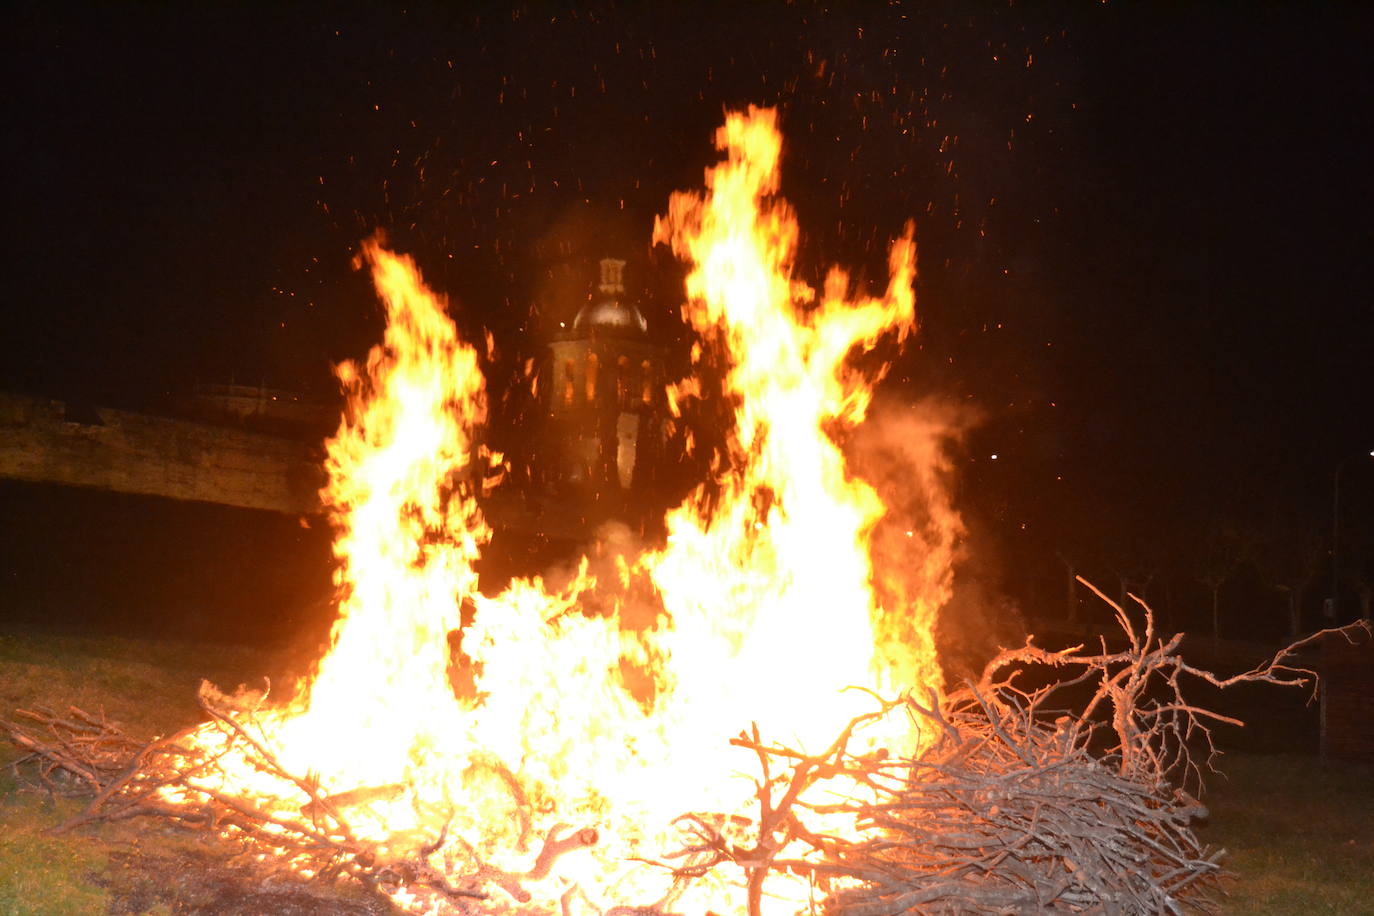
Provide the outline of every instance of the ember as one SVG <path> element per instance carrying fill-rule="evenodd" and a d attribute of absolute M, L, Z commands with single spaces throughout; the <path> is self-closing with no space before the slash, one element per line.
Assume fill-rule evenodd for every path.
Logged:
<path fill-rule="evenodd" d="M 875 383 L 846 359 L 915 330 L 913 229 L 892 243 L 884 295 L 855 297 L 843 270 L 832 269 L 819 295 L 796 278 L 797 218 L 778 192 L 782 145 L 773 111 L 731 113 L 716 139 L 725 160 L 707 171 L 705 193 L 677 193 L 654 235 L 690 263 L 685 317 L 729 365 L 724 387 L 736 406 L 726 471 L 669 515 L 664 547 L 620 562 L 618 576 L 652 582 L 663 606 L 592 615 L 580 605 L 597 585 L 586 567 L 561 591 L 528 579 L 493 597 L 478 593 L 474 565 L 491 534 L 473 494 L 478 468 L 474 444 L 487 412 L 479 361 L 411 260 L 370 239 L 360 254 L 387 312 L 386 336 L 361 365 L 339 365 L 347 412 L 328 448 L 326 501 L 337 529 L 339 614 L 329 651 L 292 701 L 279 705 L 263 690 L 226 694 L 206 684 L 199 697 L 211 720 L 197 730 L 140 748 L 88 717 L 67 723 L 94 735 L 99 760 L 55 748 L 12 724 L 11 736 L 97 793 L 83 818 L 151 813 L 240 832 L 305 876 L 353 875 L 416 912 L 577 913 L 798 913 L 825 897 L 840 913 L 897 913 L 922 903 L 970 909 L 1077 908 L 1123 900 L 1165 910 L 1216 874 L 1214 857 L 1199 848 L 1186 827 L 1195 807 L 1165 792 L 1165 779 L 1199 710 L 1145 705 L 1140 689 L 1149 675 L 1190 671 L 1147 631 L 1125 654 L 1090 656 L 1023 650 L 998 660 L 982 684 L 942 698 L 932 635 L 936 613 L 948 596 L 957 516 L 932 512 L 939 549 L 913 572 L 873 568 L 873 531 L 886 512 L 873 487 L 851 474 L 834 436 L 864 421 Z M 1117 742 L 1106 764 L 1088 753 L 1092 721 L 1044 724 L 1046 692 L 1022 691 L 1000 669 L 1018 661 L 1083 668 L 1103 678 L 1097 702 L 1113 706 Z M 1086 817 L 1138 842 L 1123 861 L 1075 830 Z M 471 684 L 454 694 L 449 635 L 461 629 Z M 903 577 L 900 605 L 882 606 L 873 583 Z M 1163 878 L 1112 884 L 1101 876 L 1118 865 Z M 1293 680 L 1274 666 L 1252 674 L 1259 680 Z M 691 396 L 691 380 L 673 388 L 670 404 Z"/>
<path fill-rule="evenodd" d="M 882 616 L 910 616 L 917 607 L 879 608 L 873 594 L 868 535 L 885 510 L 871 487 L 849 473 L 832 433 L 864 420 L 873 382 L 844 362 L 854 349 L 870 349 L 886 334 L 902 339 L 914 329 L 914 247 L 910 231 L 893 245 L 886 294 L 850 302 L 847 277 L 835 268 L 819 297 L 794 277 L 797 220 L 777 194 L 781 142 L 773 111 L 731 114 L 716 140 L 726 159 L 707 173 L 707 193 L 676 195 L 656 234 L 692 263 L 686 316 L 732 365 L 725 385 L 740 404 L 718 500 L 697 494 L 670 516 L 665 548 L 624 562 L 622 575 L 651 578 L 666 609 L 648 627 L 576 612 L 580 596 L 596 586 L 585 572 L 560 593 L 524 580 L 494 598 L 477 593 L 473 564 L 490 534 L 471 492 L 473 442 L 486 411 L 475 349 L 459 339 L 441 300 L 426 288 L 413 262 L 372 239 L 361 253 L 389 316 L 385 338 L 363 364 L 338 367 L 349 402 L 339 433 L 329 444 L 327 502 L 336 521 L 340 610 L 330 650 L 295 704 L 285 707 L 208 691 L 202 698 L 214 721 L 179 741 L 194 775 L 160 791 L 163 805 L 197 810 L 212 799 L 274 835 L 288 854 L 326 849 L 409 905 L 429 907 L 434 894 L 488 897 L 492 906 L 603 912 L 628 903 L 655 911 L 731 911 L 741 898 L 736 876 L 706 867 L 716 853 L 699 845 L 701 823 L 745 843 L 755 787 L 737 774 L 746 761 L 727 739 L 752 720 L 804 748 L 821 749 L 878 694 L 939 684 L 930 627 L 950 570 L 939 570 L 920 593 L 918 639 L 884 646 Z M 463 634 L 463 651 L 474 659 L 472 697 L 456 700 L 447 676 L 449 633 L 458 629 L 464 599 L 478 610 Z M 762 871 L 751 883 L 770 911 L 795 912 L 813 893 L 804 879 Z M 907 753 L 916 748 L 920 730 L 895 715 L 854 736 L 863 746 Z M 625 681 L 626 663 L 653 681 L 651 703 L 632 695 Z M 810 830 L 845 830 L 854 818 L 813 816 Z"/>

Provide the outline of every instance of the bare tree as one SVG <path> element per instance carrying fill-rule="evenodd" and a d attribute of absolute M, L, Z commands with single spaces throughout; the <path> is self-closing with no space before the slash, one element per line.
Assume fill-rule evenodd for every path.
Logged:
<path fill-rule="evenodd" d="M 1326 546 L 1312 519 L 1290 519 L 1273 519 L 1264 529 L 1256 556 L 1256 564 L 1263 578 L 1273 587 L 1286 594 L 1288 609 L 1288 627 L 1290 636 L 1297 636 L 1302 628 L 1302 610 L 1303 598 L 1320 573 L 1326 554 Z"/>
<path fill-rule="evenodd" d="M 1166 559 L 1157 540 L 1150 539 L 1122 545 L 1106 566 L 1117 582 L 1116 602 L 1122 605 L 1130 603 L 1129 595 L 1137 595 L 1148 599 L 1151 585 L 1164 578 Z"/>
<path fill-rule="evenodd" d="M 1255 546 L 1258 540 L 1253 531 L 1232 520 L 1215 519 L 1204 530 L 1200 547 L 1195 554 L 1195 577 L 1210 591 L 1212 635 L 1215 640 L 1220 637 L 1220 593 L 1222 588 L 1232 577 L 1238 568 L 1253 557 Z"/>

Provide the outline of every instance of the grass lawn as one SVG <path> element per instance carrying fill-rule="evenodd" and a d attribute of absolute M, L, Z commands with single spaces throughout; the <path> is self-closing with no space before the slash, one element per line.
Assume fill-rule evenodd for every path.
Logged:
<path fill-rule="evenodd" d="M 1229 895 L 1224 912 L 1238 914 L 1374 914 L 1374 767 L 1319 763 L 1313 756 L 1226 755 L 1217 766 L 1227 778 L 1212 777 L 1205 800 L 1211 810 L 1210 821 L 1198 829 L 1203 842 L 1229 850 L 1226 865 L 1237 877 L 1226 885 Z"/>
<path fill-rule="evenodd" d="M 265 871 L 245 860 L 244 849 L 213 836 L 146 819 L 88 825 L 55 837 L 48 830 L 80 811 L 87 801 L 39 793 L 16 780 L 11 764 L 22 752 L 7 742 L 0 744 L 0 914 L 233 914 L 237 916 L 393 913 L 393 907 L 357 888 L 316 888 L 297 881 L 263 881 Z M 0 718 L 11 719 L 16 709 L 41 705 L 60 711 L 71 705 L 104 715 L 137 740 L 172 733 L 202 720 L 195 693 L 202 677 L 229 688 L 267 676 L 284 685 L 308 667 L 310 659 L 295 653 L 239 647 L 47 633 L 31 629 L 0 628 Z"/>
<path fill-rule="evenodd" d="M 84 801 L 46 796 L 17 783 L 8 764 L 20 755 L 15 747 L 0 744 L 0 914 L 200 913 L 211 914 L 385 914 L 393 911 L 386 903 L 357 889 L 323 891 L 299 882 L 263 882 L 261 869 L 244 862 L 243 850 L 217 838 L 146 820 L 90 825 L 57 837 L 46 832 L 80 809 Z M 1223 758 L 1204 798 L 1212 817 L 1198 828 L 1204 842 L 1230 850 L 1226 865 L 1236 874 L 1222 912 L 1230 914 L 1374 913 L 1374 767 L 1323 766 L 1310 756 L 1236 753 Z M 309 653 L 51 633 L 0 627 L 0 718 L 11 718 L 15 709 L 41 704 L 60 709 L 70 705 L 105 714 L 137 739 L 168 733 L 200 721 L 195 689 L 203 676 L 227 688 L 268 675 L 277 683 L 309 668 Z"/>

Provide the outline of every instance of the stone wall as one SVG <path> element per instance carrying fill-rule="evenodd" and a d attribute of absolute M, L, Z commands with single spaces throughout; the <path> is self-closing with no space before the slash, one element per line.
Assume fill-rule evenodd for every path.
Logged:
<path fill-rule="evenodd" d="M 320 512 L 317 491 L 325 483 L 319 446 L 244 430 L 104 408 L 74 408 L 62 402 L 0 393 L 0 477 L 219 504 L 293 514 L 310 514 Z"/>

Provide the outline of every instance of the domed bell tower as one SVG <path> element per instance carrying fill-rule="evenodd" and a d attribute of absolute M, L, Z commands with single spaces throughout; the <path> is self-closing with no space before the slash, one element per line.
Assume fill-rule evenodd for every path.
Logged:
<path fill-rule="evenodd" d="M 663 349 L 649 340 L 647 319 L 626 294 L 623 279 L 625 261 L 608 257 L 600 261 L 600 279 L 595 296 L 576 313 L 571 325 L 553 334 L 540 386 L 555 452 L 546 477 L 555 490 L 575 491 L 606 503 L 609 514 L 628 504 L 627 496 L 651 483 L 661 450 L 664 391 Z"/>

